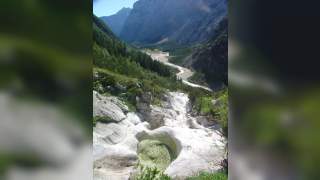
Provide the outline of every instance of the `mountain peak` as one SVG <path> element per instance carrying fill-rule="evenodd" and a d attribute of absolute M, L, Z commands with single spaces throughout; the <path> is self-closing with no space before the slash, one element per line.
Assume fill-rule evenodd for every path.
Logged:
<path fill-rule="evenodd" d="M 227 15 L 227 5 L 226 0 L 147 0 L 140 0 L 135 3 L 131 12 L 126 21 L 120 34 L 120 37 L 124 40 L 131 43 L 135 42 L 141 44 L 154 44 L 166 38 L 171 42 L 181 44 L 190 44 L 204 41 L 211 37 L 217 24 Z"/>
<path fill-rule="evenodd" d="M 132 9 L 127 7 L 124 7 L 121 9 L 115 14 L 113 15 L 125 14 L 129 15 Z"/>

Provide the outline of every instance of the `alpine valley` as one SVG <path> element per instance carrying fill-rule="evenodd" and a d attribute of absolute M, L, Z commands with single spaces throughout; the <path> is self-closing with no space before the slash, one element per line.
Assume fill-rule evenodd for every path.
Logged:
<path fill-rule="evenodd" d="M 158 179 L 164 180 L 175 179 L 199 179 L 226 180 L 228 163 L 227 149 L 228 133 L 228 115 L 227 48 L 228 31 L 227 0 L 137 0 L 132 8 L 124 8 L 114 15 L 101 17 L 93 16 L 93 90 L 93 136 L 94 180 L 119 179 L 149 180 Z"/>

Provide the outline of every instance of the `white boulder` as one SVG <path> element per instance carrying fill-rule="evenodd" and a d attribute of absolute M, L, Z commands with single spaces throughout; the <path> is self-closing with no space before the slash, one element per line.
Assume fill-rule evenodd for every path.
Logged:
<path fill-rule="evenodd" d="M 108 98 L 101 95 L 95 91 L 93 91 L 93 117 L 107 117 L 111 119 L 112 121 L 116 121 L 119 122 L 126 118 L 125 114 L 124 113 L 120 107 Z"/>

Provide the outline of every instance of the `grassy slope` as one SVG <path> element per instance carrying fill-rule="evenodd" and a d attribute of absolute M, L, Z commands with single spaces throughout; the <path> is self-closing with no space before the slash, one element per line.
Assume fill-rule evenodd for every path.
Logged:
<path fill-rule="evenodd" d="M 94 68 L 93 72 L 94 90 L 98 91 L 99 93 L 115 95 L 130 105 L 134 107 L 136 102 L 136 97 L 146 92 L 151 92 L 155 104 L 162 96 L 162 94 L 169 90 L 171 91 L 175 91 L 179 90 L 188 93 L 191 101 L 198 111 L 210 116 L 216 114 L 211 112 L 216 112 L 210 101 L 221 96 L 221 93 L 213 93 L 200 89 L 187 86 L 175 78 L 174 71 L 172 71 L 163 65 L 149 63 L 153 59 L 146 58 L 133 48 L 127 48 L 127 45 L 118 40 L 106 26 L 94 17 L 93 27 L 94 33 L 93 56 L 94 54 Z M 156 171 L 149 169 L 150 173 L 154 173 Z M 145 61 L 140 61 L 141 58 L 145 58 Z M 94 123 L 98 120 L 93 118 Z"/>
<path fill-rule="evenodd" d="M 152 64 L 147 67 L 149 61 L 154 61 L 148 57 L 143 61 L 135 59 L 137 53 L 139 58 L 145 58 L 143 54 L 137 50 L 131 48 L 128 51 L 126 44 L 123 43 L 115 37 L 107 26 L 102 23 L 99 19 L 94 17 L 94 22 L 93 26 L 94 34 L 94 43 L 93 47 L 94 57 L 94 90 L 103 93 L 111 94 L 119 97 L 133 107 L 135 106 L 136 97 L 145 92 L 151 92 L 154 103 L 158 102 L 164 92 L 168 90 L 173 91 L 179 90 L 188 93 L 191 101 L 193 105 L 193 109 L 204 115 L 212 116 L 216 120 L 222 124 L 225 129 L 227 126 L 227 102 L 227 91 L 211 93 L 204 90 L 187 86 L 175 78 L 174 72 L 170 71 L 167 67 L 162 64 L 157 69 L 158 64 Z M 220 98 L 222 106 L 213 106 L 211 102 L 212 99 L 217 99 L 221 96 L 226 98 Z M 165 73 L 162 73 L 163 68 Z"/>

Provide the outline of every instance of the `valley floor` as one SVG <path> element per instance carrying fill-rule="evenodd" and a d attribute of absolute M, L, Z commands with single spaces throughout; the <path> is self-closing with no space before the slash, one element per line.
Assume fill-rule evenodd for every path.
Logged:
<path fill-rule="evenodd" d="M 171 67 L 178 69 L 180 71 L 176 74 L 178 78 L 179 78 L 187 85 L 191 86 L 192 87 L 196 87 L 204 89 L 210 91 L 212 91 L 213 90 L 208 87 L 193 83 L 188 80 L 194 73 L 193 71 L 187 68 L 171 63 L 169 61 L 170 54 L 168 52 L 164 52 L 157 50 L 145 50 L 144 52 L 151 56 L 152 59 L 160 62 Z"/>

